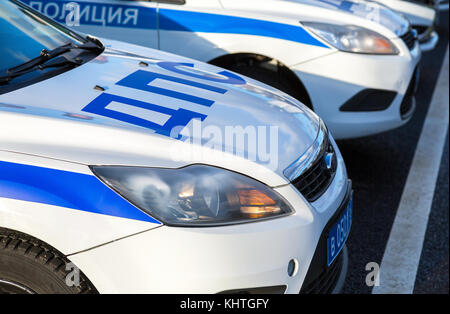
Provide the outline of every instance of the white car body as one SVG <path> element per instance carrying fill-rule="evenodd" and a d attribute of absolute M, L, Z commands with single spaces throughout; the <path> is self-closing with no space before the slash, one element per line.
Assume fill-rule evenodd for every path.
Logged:
<path fill-rule="evenodd" d="M 437 17 L 437 13 L 435 8 L 425 5 L 408 1 L 400 0 L 377 0 L 375 1 L 388 7 L 407 18 L 411 23 L 413 28 L 417 30 L 419 34 L 419 40 L 422 51 L 429 51 L 435 48 L 439 40 L 439 37 L 437 33 L 434 29 Z"/>
<path fill-rule="evenodd" d="M 317 200 L 309 202 L 290 182 L 302 173 L 299 168 L 313 161 L 321 146 L 326 137 L 318 117 L 298 101 L 268 86 L 209 65 L 167 53 L 119 42 L 104 40 L 106 50 L 94 59 L 76 68 L 38 82 L 5 92 L 6 85 L 0 86 L 0 226 L 30 235 L 58 250 L 79 268 L 100 293 L 209 293 L 265 287 L 282 286 L 285 293 L 299 293 L 316 252 L 322 250 L 324 230 L 349 198 L 351 188 L 342 157 L 331 135 L 330 142 L 334 148 L 337 166 L 329 186 Z M 210 165 L 245 175 L 266 185 L 283 197 L 296 210 L 291 215 L 264 221 L 223 226 L 190 228 L 167 226 L 131 204 L 98 179 L 90 168 L 91 164 L 178 169 L 193 164 Z M 180 134 L 198 119 L 203 119 L 203 126 L 213 126 L 222 129 L 228 126 L 278 126 L 279 157 L 274 167 L 260 161 L 190 142 L 187 137 L 168 136 L 167 130 L 180 121 L 185 116 Z M 143 84 L 130 86 L 120 83 L 125 78 L 135 78 L 137 74 L 155 78 Z M 288 264 L 293 258 L 297 261 L 295 273 L 288 275 Z M 341 287 L 345 274 L 345 265 L 339 277 Z M 190 150 L 197 154 L 183 156 L 183 152 Z M 201 101 L 212 100 L 208 105 L 200 105 Z M 20 19 L 11 19 L 20 28 Z M 285 169 L 295 170 L 288 176 Z"/>
<path fill-rule="evenodd" d="M 80 24 L 74 29 L 101 37 L 124 41 L 170 52 L 206 62 L 215 63 L 229 56 L 245 55 L 256 56 L 269 60 L 265 66 L 272 67 L 282 64 L 294 78 L 297 90 L 304 90 L 314 110 L 326 123 L 337 139 L 366 136 L 399 127 L 408 121 L 414 111 L 413 83 L 418 73 L 417 69 L 421 56 L 420 46 L 409 37 L 410 49 L 400 36 L 413 36 L 408 33 L 409 24 L 406 20 L 388 9 L 374 3 L 346 1 L 347 10 L 341 9 L 342 0 L 325 0 L 321 1 L 305 0 L 206 0 L 168 1 L 161 2 L 110 0 L 104 1 L 80 0 Z M 389 39 L 400 52 L 396 55 L 375 55 L 343 52 L 333 47 L 301 24 L 306 21 L 321 22 L 343 25 L 351 24 L 369 29 Z M 66 22 L 68 11 L 66 5 L 68 1 L 50 0 L 23 1 L 39 11 L 61 22 Z M 381 93 L 390 94 L 383 99 L 376 98 Z M 373 15 L 374 8 L 381 13 L 375 19 Z M 346 109 L 340 109 L 347 103 Z"/>

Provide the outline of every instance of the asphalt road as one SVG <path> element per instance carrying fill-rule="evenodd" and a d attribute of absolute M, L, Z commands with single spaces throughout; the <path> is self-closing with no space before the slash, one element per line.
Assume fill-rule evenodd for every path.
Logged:
<path fill-rule="evenodd" d="M 437 29 L 441 39 L 435 50 L 423 54 L 420 85 L 416 96 L 417 108 L 414 116 L 408 124 L 396 130 L 371 137 L 353 140 L 341 141 L 338 144 L 344 156 L 350 177 L 353 181 L 355 193 L 354 206 L 354 222 L 351 235 L 348 241 L 349 257 L 349 269 L 343 293 L 371 293 L 372 288 L 366 285 L 365 280 L 367 273 L 365 269 L 367 263 L 376 262 L 380 265 L 396 213 L 428 108 L 432 97 L 448 44 L 449 19 L 448 12 L 441 12 L 440 24 Z M 449 184 L 448 135 L 442 159 L 440 171 L 416 279 L 414 293 L 449 293 Z"/>

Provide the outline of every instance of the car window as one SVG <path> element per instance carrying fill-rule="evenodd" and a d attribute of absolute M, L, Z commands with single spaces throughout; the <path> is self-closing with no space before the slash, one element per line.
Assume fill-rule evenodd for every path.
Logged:
<path fill-rule="evenodd" d="M 43 49 L 50 50 L 70 42 L 80 44 L 82 39 L 72 34 L 67 30 L 57 24 L 52 23 L 46 19 L 13 0 L 0 1 L 0 72 L 28 61 L 38 56 Z"/>

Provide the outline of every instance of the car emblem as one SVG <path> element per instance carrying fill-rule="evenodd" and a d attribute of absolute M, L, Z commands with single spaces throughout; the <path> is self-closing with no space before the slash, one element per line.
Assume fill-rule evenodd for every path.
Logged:
<path fill-rule="evenodd" d="M 324 158 L 327 169 L 327 170 L 331 172 L 334 171 L 335 167 L 335 161 L 336 163 L 335 154 L 334 152 L 329 152 L 331 153 L 327 153 Z"/>

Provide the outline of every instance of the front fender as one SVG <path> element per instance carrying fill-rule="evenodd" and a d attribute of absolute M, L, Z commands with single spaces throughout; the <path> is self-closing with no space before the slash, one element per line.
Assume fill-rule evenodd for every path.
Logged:
<path fill-rule="evenodd" d="M 25 233 L 41 240 L 67 255 L 82 251 L 134 234 L 161 226 L 159 222 L 148 216 L 133 206 L 107 187 L 92 174 L 87 166 L 15 153 L 0 151 L 0 227 L 6 228 Z"/>

